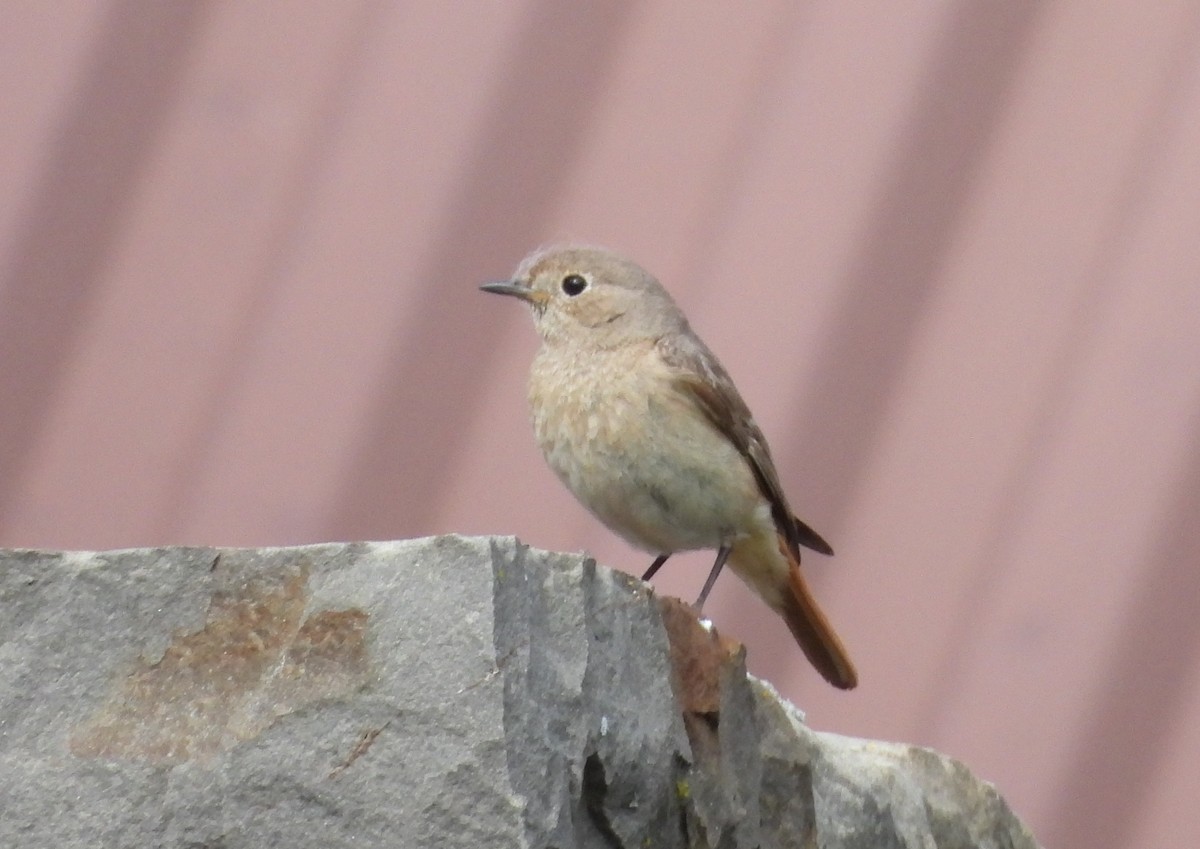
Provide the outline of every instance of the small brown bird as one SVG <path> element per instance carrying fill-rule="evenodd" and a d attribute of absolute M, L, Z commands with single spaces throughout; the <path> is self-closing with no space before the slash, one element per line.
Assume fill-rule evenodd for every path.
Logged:
<path fill-rule="evenodd" d="M 694 332 L 661 283 L 634 262 L 601 248 L 566 246 L 534 252 L 520 264 L 513 280 L 483 285 L 484 291 L 518 297 L 530 305 L 542 343 L 530 373 L 529 398 L 536 438 L 549 465 L 583 505 L 630 544 L 657 556 L 643 579 L 649 579 L 674 551 L 717 549 L 717 558 L 695 605 L 699 610 L 727 560 L 734 572 L 784 619 L 807 658 L 832 685 L 848 690 L 857 684 L 857 673 L 843 645 L 815 601 L 799 570 L 801 546 L 832 555 L 830 545 L 791 512 L 765 439 L 725 369 Z"/>

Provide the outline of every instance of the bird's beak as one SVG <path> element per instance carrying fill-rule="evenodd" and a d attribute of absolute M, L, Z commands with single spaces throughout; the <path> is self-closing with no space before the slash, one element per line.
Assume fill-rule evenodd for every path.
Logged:
<path fill-rule="evenodd" d="M 542 293 L 514 281 L 498 281 L 484 284 L 480 287 L 482 291 L 497 294 L 514 296 L 536 306 L 542 306 L 545 298 Z"/>

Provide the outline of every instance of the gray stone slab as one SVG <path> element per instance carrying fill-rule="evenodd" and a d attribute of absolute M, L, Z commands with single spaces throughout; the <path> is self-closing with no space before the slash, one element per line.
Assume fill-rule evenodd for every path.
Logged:
<path fill-rule="evenodd" d="M 388 543 L 336 544 L 274 549 L 175 548 L 92 553 L 0 551 L 0 847 L 76 847 L 592 847 L 909 846 L 1032 847 L 1037 845 L 994 790 L 948 759 L 927 750 L 815 733 L 767 685 L 746 675 L 742 650 L 700 625 L 684 605 L 656 597 L 647 585 L 578 556 L 532 551 L 513 539 L 446 537 Z"/>

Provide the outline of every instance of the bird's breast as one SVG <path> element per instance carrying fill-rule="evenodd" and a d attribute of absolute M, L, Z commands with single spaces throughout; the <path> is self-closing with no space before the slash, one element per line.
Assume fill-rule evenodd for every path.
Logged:
<path fill-rule="evenodd" d="M 651 346 L 576 355 L 544 350 L 535 361 L 528 393 L 536 438 L 549 465 L 584 506 L 629 542 L 653 553 L 715 547 L 741 535 L 757 520 L 764 502 L 746 460 L 677 387 L 673 376 Z"/>
<path fill-rule="evenodd" d="M 529 388 L 530 411 L 537 441 L 552 468 L 575 490 L 574 482 L 581 474 L 602 473 L 602 466 L 626 457 L 647 439 L 649 400 L 654 391 L 654 378 L 646 373 L 646 363 L 634 351 L 602 352 L 578 356 L 561 353 L 543 353 L 534 361 Z"/>

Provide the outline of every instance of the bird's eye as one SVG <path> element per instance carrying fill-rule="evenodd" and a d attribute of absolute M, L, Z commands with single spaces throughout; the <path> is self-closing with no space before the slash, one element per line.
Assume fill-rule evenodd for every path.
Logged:
<path fill-rule="evenodd" d="M 576 296 L 583 292 L 587 287 L 587 282 L 585 278 L 578 274 L 569 274 L 562 279 L 561 286 L 563 292 L 570 297 Z"/>

